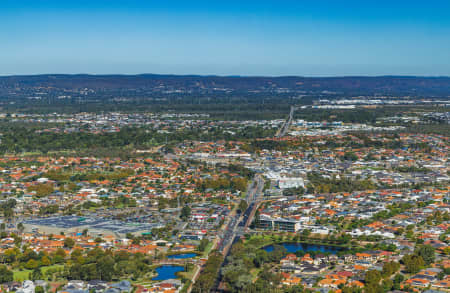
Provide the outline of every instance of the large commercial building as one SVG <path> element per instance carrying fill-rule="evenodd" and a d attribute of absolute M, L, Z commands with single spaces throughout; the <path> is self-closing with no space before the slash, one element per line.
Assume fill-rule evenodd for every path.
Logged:
<path fill-rule="evenodd" d="M 257 224 L 258 228 L 270 230 L 280 231 L 291 232 L 296 232 L 301 229 L 301 224 L 299 221 L 291 219 L 279 218 L 272 218 L 265 215 L 260 215 Z"/>

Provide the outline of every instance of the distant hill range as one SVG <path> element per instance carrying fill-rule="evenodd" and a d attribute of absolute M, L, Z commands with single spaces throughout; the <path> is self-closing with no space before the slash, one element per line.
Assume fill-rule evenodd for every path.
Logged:
<path fill-rule="evenodd" d="M 132 92 L 139 95 L 148 94 L 214 94 L 230 95 L 243 93 L 254 94 L 291 94 L 368 95 L 404 95 L 434 97 L 450 97 L 450 77 L 422 77 L 400 76 L 354 77 L 297 77 L 293 76 L 273 77 L 216 76 L 178 75 L 158 75 L 152 74 L 130 75 L 74 75 L 51 74 L 47 75 L 15 76 L 6 76 L 0 77 L 0 97 L 23 96 L 30 95 L 36 92 L 49 91 L 78 93 L 87 89 L 99 93 L 125 93 Z"/>

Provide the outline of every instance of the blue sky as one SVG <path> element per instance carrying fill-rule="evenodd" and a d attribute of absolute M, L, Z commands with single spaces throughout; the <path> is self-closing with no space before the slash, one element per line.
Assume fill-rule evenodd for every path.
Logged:
<path fill-rule="evenodd" d="M 123 0 L 74 1 L 70 0 L 0 0 L 0 74 L 77 73 L 95 73 L 99 74 L 120 73 L 126 74 L 145 73 L 244 75 L 294 75 L 317 76 L 350 75 L 450 75 L 450 1 L 352 0 L 243 1 L 228 0 L 222 1 Z"/>

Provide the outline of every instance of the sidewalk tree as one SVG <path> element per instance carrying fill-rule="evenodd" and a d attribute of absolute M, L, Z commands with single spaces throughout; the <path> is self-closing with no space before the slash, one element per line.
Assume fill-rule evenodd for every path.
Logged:
<path fill-rule="evenodd" d="M 248 206 L 247 202 L 245 200 L 241 200 L 239 204 L 238 209 L 241 213 L 245 212 L 247 210 Z"/>

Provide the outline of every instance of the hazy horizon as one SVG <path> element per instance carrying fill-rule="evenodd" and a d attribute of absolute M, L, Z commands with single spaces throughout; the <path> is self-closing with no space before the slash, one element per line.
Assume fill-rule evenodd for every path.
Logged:
<path fill-rule="evenodd" d="M 167 76 L 177 76 L 181 77 L 186 76 L 211 77 L 230 77 L 253 78 L 285 78 L 289 77 L 304 78 L 361 78 L 371 77 L 375 78 L 380 77 L 404 77 L 411 78 L 415 77 L 420 78 L 450 78 L 450 75 L 393 75 L 391 74 L 377 75 L 312 75 L 247 75 L 231 74 L 227 75 L 215 74 L 184 74 L 162 73 L 36 73 L 32 74 L 0 74 L 0 77 L 9 77 L 32 76 L 48 76 L 57 75 L 78 76 L 82 75 L 87 76 L 140 76 L 144 75 Z"/>

